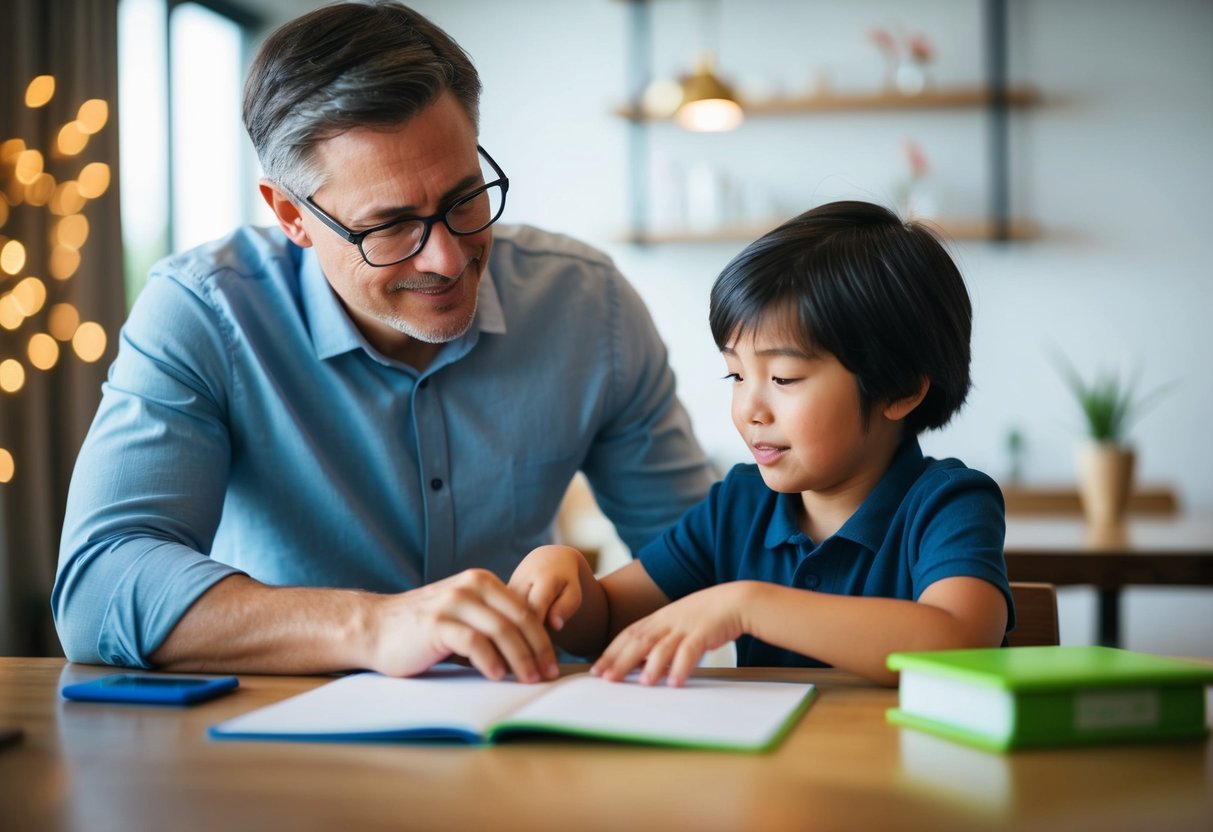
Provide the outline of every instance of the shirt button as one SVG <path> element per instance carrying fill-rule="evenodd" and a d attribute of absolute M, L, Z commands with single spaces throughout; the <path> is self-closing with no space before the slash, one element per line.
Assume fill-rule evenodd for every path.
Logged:
<path fill-rule="evenodd" d="M 443 481 L 439 478 L 435 478 L 430 481 L 430 485 L 433 490 L 437 491 L 441 489 L 443 485 Z"/>
<path fill-rule="evenodd" d="M 813 574 L 805 575 L 804 582 L 805 589 L 814 589 L 819 585 L 820 581 L 819 576 Z"/>

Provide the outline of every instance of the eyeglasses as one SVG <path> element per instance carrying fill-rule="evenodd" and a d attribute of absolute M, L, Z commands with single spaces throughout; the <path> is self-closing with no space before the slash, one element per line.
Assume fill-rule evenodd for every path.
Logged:
<path fill-rule="evenodd" d="M 434 224 L 441 221 L 452 234 L 462 236 L 478 233 L 496 222 L 502 214 L 510 180 L 486 151 L 478 145 L 477 149 L 495 172 L 497 179 L 459 197 L 444 210 L 436 214 L 423 217 L 404 217 L 358 232 L 352 231 L 319 207 L 309 195 L 303 202 L 319 220 L 348 242 L 357 246 L 367 264 L 373 267 L 385 267 L 400 263 L 418 254 L 426 243 Z"/>

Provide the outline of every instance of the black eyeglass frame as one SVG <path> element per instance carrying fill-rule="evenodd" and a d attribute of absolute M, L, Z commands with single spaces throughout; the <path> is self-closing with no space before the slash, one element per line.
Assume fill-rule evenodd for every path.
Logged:
<path fill-rule="evenodd" d="M 345 226 L 317 205 L 310 196 L 303 199 L 304 203 L 319 220 L 348 242 L 357 246 L 363 259 L 369 266 L 379 268 L 396 265 L 418 255 L 428 241 L 433 225 L 441 221 L 452 235 L 465 236 L 479 233 L 496 222 L 503 213 L 509 186 L 509 179 L 501 168 L 482 146 L 477 145 L 477 151 L 490 165 L 498 178 L 460 196 L 444 209 L 438 213 L 427 216 L 404 216 L 362 231 L 356 232 Z M 420 222 L 425 225 L 415 250 L 407 256 L 388 263 L 375 263 L 371 261 L 363 247 L 363 241 L 370 235 L 407 222 Z M 482 227 L 469 231 L 459 231 L 452 227 L 447 219 L 449 214 L 464 203 L 497 186 L 501 187 L 502 194 L 501 203 L 494 215 Z"/>

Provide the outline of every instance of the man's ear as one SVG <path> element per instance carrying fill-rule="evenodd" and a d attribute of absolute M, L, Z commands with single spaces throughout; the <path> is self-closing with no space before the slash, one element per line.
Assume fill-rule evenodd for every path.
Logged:
<path fill-rule="evenodd" d="M 891 421 L 900 421 L 910 414 L 924 399 L 930 387 L 930 380 L 924 376 L 920 380 L 917 390 L 909 395 L 892 401 L 885 405 L 882 411 L 885 418 Z"/>
<path fill-rule="evenodd" d="M 298 207 L 287 193 L 274 183 L 266 179 L 261 179 L 259 183 L 259 189 L 263 198 L 274 214 L 281 228 L 292 242 L 301 247 L 310 247 L 312 243 L 310 236 L 304 228 Z"/>

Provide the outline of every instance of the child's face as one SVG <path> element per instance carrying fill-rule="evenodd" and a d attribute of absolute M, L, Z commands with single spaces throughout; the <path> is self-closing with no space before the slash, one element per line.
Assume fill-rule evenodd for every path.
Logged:
<path fill-rule="evenodd" d="M 817 492 L 823 495 L 855 493 L 860 501 L 884 473 L 901 436 L 901 423 L 888 420 L 875 406 L 865 430 L 856 378 L 829 352 L 810 353 L 796 340 L 779 333 L 788 328 L 762 324 L 752 333 L 733 340 L 722 352 L 733 384 L 732 417 L 736 428 L 751 450 L 767 486 L 778 492 Z"/>

